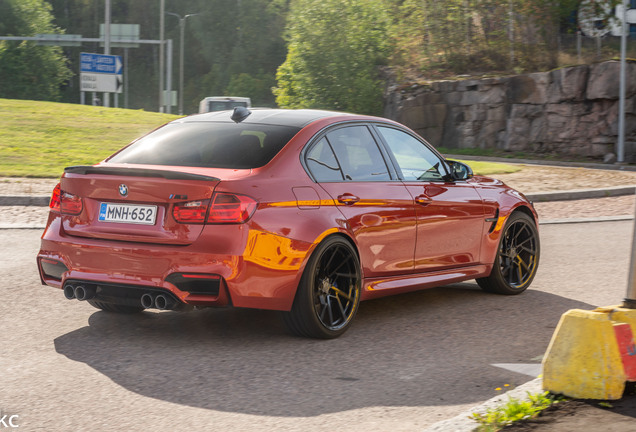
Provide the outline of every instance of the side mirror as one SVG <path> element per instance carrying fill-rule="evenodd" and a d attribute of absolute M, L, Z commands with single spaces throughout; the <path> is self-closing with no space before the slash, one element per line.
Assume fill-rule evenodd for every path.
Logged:
<path fill-rule="evenodd" d="M 474 174 L 471 168 L 467 164 L 457 161 L 447 160 L 451 172 L 451 176 L 453 180 L 466 180 L 472 178 Z"/>

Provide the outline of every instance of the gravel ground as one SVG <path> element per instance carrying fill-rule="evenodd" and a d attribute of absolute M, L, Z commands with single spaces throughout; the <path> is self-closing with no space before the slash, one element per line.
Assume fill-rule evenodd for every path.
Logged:
<path fill-rule="evenodd" d="M 31 206 L 27 207 L 19 206 L 0 206 L 0 226 L 13 224 L 28 225 L 33 225 L 44 226 L 46 222 L 49 211 L 49 207 L 37 207 Z"/>
<path fill-rule="evenodd" d="M 46 179 L 24 178 L 14 178 L 0 177 L 0 195 L 11 196 L 47 195 L 49 196 L 60 179 Z"/>
<path fill-rule="evenodd" d="M 620 186 L 636 185 L 636 172 L 630 171 L 603 170 L 580 168 L 528 165 L 520 165 L 524 168 L 516 173 L 496 175 L 492 176 L 500 179 L 510 186 L 524 193 L 532 193 L 575 190 L 584 189 L 595 189 Z"/>
<path fill-rule="evenodd" d="M 525 193 L 531 193 L 588 189 L 596 189 L 606 187 L 636 185 L 636 172 L 546 166 L 522 165 L 522 170 L 516 173 L 495 175 L 509 185 Z M 635 211 L 635 196 L 621 196 L 617 197 L 536 203 L 535 206 L 542 220 L 570 218 L 586 218 L 606 216 L 632 216 Z M 52 179 L 0 178 L 0 195 L 49 195 L 59 180 Z M 27 224 L 44 224 L 48 213 L 48 207 L 38 207 L 0 206 L 0 226 L 14 223 Z"/>
<path fill-rule="evenodd" d="M 602 198 L 564 201 L 534 203 L 541 220 L 569 218 L 589 218 L 605 216 L 633 216 L 635 209 L 635 198 L 632 194 L 631 196 L 626 196 Z"/>

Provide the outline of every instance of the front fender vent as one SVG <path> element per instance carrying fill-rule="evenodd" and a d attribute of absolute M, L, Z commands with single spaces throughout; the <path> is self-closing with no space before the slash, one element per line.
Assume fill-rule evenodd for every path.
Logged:
<path fill-rule="evenodd" d="M 491 222 L 491 225 L 488 232 L 490 234 L 494 231 L 498 221 L 499 217 L 499 208 L 497 208 L 495 213 L 494 217 L 490 218 L 485 218 L 486 222 Z"/>

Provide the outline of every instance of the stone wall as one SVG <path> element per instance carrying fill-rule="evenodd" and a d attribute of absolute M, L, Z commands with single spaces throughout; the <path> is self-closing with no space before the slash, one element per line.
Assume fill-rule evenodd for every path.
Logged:
<path fill-rule="evenodd" d="M 450 148 L 476 148 L 598 158 L 602 158 L 615 151 L 618 127 L 619 62 L 611 61 L 590 65 L 574 66 L 551 71 L 508 77 L 433 82 L 429 85 L 404 88 L 390 87 L 386 97 L 385 116 L 406 124 L 434 145 Z M 636 139 L 636 62 L 627 62 L 626 132 L 626 159 L 631 157 Z"/>

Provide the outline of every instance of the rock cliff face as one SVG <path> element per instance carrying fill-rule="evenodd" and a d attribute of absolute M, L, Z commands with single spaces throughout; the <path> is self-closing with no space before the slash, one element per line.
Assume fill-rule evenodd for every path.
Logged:
<path fill-rule="evenodd" d="M 619 62 L 611 61 L 590 65 L 575 66 L 546 72 L 507 77 L 434 82 L 428 86 L 413 86 L 406 90 L 397 90 L 395 86 L 387 92 L 385 116 L 406 124 L 434 145 L 450 148 L 487 148 L 517 151 L 600 158 L 614 152 L 618 133 Z M 636 142 L 636 63 L 627 62 L 626 118 L 626 159 L 632 159 Z"/>

